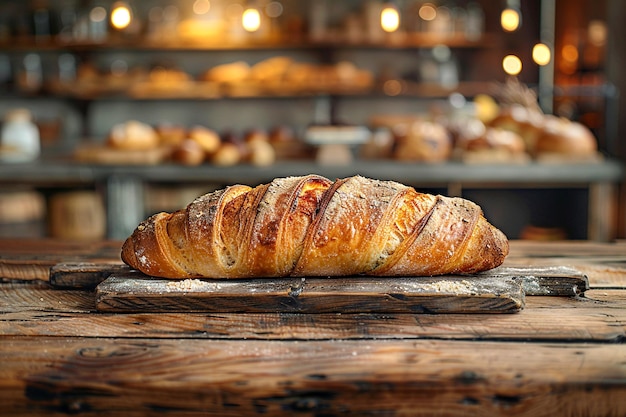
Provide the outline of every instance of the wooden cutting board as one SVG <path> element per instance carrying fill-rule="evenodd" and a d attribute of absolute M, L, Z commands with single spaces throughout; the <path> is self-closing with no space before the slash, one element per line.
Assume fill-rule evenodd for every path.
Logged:
<path fill-rule="evenodd" d="M 134 271 L 117 274 L 113 274 L 96 288 L 96 307 L 99 311 L 114 312 L 226 312 L 249 313 L 274 312 L 311 313 L 511 313 L 523 309 L 525 301 L 525 294 L 520 281 L 510 277 L 476 276 L 406 277 L 383 278 L 361 277 L 306 278 L 202 280 L 198 279 L 172 280 L 151 278 Z"/>
<path fill-rule="evenodd" d="M 172 280 L 149 277 L 136 271 L 122 269 L 113 273 L 96 287 L 96 307 L 99 311 L 116 312 L 255 312 L 344 313 L 509 313 L 523 309 L 526 295 L 578 296 L 588 289 L 587 277 L 575 269 L 564 267 L 544 267 L 522 268 L 501 267 L 480 274 L 472 275 L 450 275 L 434 277 L 390 277 L 384 278 L 360 276 L 327 278 L 323 277 L 264 279 L 198 279 Z"/>

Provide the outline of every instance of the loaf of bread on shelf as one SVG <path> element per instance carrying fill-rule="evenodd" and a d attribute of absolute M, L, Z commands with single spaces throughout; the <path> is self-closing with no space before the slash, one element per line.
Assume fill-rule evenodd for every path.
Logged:
<path fill-rule="evenodd" d="M 442 124 L 427 120 L 418 120 L 408 125 L 406 131 L 402 133 L 396 128 L 395 132 L 397 136 L 393 155 L 397 160 L 406 161 L 441 162 L 446 160 L 450 157 L 452 150 L 452 141 L 448 131 Z"/>
<path fill-rule="evenodd" d="M 553 116 L 545 116 L 543 128 L 536 142 L 534 151 L 536 155 L 549 154 L 557 154 L 565 156 L 578 157 L 594 156 L 597 151 L 597 142 L 595 137 L 591 131 L 581 123 L 569 120 L 565 118 Z"/>
<path fill-rule="evenodd" d="M 275 56 L 259 62 L 250 68 L 250 75 L 253 80 L 259 82 L 269 82 L 282 81 L 290 65 L 293 65 L 293 59 L 285 56 Z"/>
<path fill-rule="evenodd" d="M 195 140 L 188 138 L 185 139 L 172 150 L 171 157 L 172 161 L 185 165 L 194 166 L 202 164 L 206 158 L 206 152 Z"/>
<path fill-rule="evenodd" d="M 106 143 L 109 147 L 122 150 L 129 150 L 137 151 L 154 149 L 158 147 L 160 142 L 159 136 L 153 127 L 147 124 L 134 120 L 130 120 L 125 122 L 114 125 L 111 129 L 107 138 Z"/>
<path fill-rule="evenodd" d="M 175 146 L 180 145 L 187 135 L 187 131 L 185 127 L 178 125 L 171 124 L 167 123 L 162 123 L 155 126 L 155 130 L 159 138 L 160 144 L 166 146 Z"/>
<path fill-rule="evenodd" d="M 468 122 L 465 129 L 462 129 L 456 134 L 455 147 L 466 152 L 474 152 L 492 150 L 499 150 L 513 155 L 524 154 L 526 151 L 526 146 L 522 137 L 516 132 L 497 127 L 486 127 L 478 118 Z"/>
<path fill-rule="evenodd" d="M 531 154 L 535 148 L 537 140 L 542 133 L 545 115 L 536 109 L 525 107 L 518 104 L 514 105 L 503 107 L 498 115 L 490 122 L 490 126 L 513 132 L 521 136 L 525 143 L 527 149 Z"/>
<path fill-rule="evenodd" d="M 197 125 L 191 128 L 188 133 L 188 138 L 196 142 L 203 150 L 207 155 L 211 155 L 217 151 L 221 145 L 221 139 L 218 133 L 212 129 L 203 126 Z"/>
<path fill-rule="evenodd" d="M 245 153 L 240 145 L 229 141 L 223 141 L 219 147 L 209 158 L 210 162 L 218 166 L 232 166 L 237 164 L 241 162 L 244 157 Z"/>
<path fill-rule="evenodd" d="M 246 162 L 256 166 L 268 166 L 273 164 L 276 159 L 276 153 L 273 147 L 270 143 L 268 134 L 262 130 L 254 129 L 247 132 L 244 138 L 244 144 L 246 148 L 245 157 Z"/>
<path fill-rule="evenodd" d="M 207 70 L 200 76 L 200 80 L 221 83 L 234 83 L 249 79 L 251 70 L 250 65 L 243 61 L 238 61 L 230 63 L 222 64 L 213 67 Z"/>
<path fill-rule="evenodd" d="M 508 253 L 508 241 L 504 234 L 485 219 L 479 206 L 467 200 L 419 193 L 413 188 L 396 182 L 376 180 L 358 176 L 333 181 L 317 175 L 277 178 L 270 183 L 254 187 L 236 185 L 199 197 L 185 208 L 172 213 L 159 213 L 142 222 L 123 245 L 121 257 L 129 266 L 151 276 L 174 278 L 206 277 L 211 278 L 243 278 L 297 276 L 343 276 L 359 274 L 377 276 L 426 276 L 453 273 L 473 273 L 493 268 L 501 264 Z"/>
<path fill-rule="evenodd" d="M 542 113 L 536 110 L 526 108 L 519 105 L 514 105 L 504 109 L 489 125 L 517 133 L 523 138 L 529 153 L 535 157 L 540 157 L 548 155 L 570 158 L 593 158 L 597 156 L 597 141 L 590 129 L 580 123 L 566 118 Z"/>

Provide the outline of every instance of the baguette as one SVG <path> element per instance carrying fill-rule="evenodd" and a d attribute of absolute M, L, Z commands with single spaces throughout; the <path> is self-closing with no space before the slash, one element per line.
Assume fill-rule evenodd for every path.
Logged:
<path fill-rule="evenodd" d="M 375 180 L 358 176 L 332 181 L 317 175 L 278 178 L 269 183 L 252 188 L 244 185 L 235 185 L 199 197 L 185 208 L 173 213 L 158 213 L 142 222 L 123 245 L 121 257 L 129 266 L 151 276 L 170 278 L 253 278 L 257 277 L 370 275 L 375 276 L 426 276 L 456 273 L 468 274 L 490 269 L 500 265 L 508 253 L 508 241 L 504 234 L 485 219 L 479 206 L 467 200 L 419 193 L 412 188 L 396 182 Z"/>

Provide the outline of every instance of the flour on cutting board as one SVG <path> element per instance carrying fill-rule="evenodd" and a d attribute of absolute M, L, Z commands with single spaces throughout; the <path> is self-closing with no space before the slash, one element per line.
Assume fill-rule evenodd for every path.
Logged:
<path fill-rule="evenodd" d="M 475 293 L 479 290 L 473 283 L 467 280 L 456 280 L 452 281 L 448 280 L 441 280 L 430 283 L 425 283 L 421 284 L 421 288 L 422 288 L 426 291 L 433 291 L 445 293 L 462 294 L 471 293 Z"/>

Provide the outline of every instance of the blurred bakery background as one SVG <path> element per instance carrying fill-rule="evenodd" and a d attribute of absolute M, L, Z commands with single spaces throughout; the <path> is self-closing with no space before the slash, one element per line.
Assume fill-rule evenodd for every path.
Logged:
<path fill-rule="evenodd" d="M 124 239 L 147 214 L 180 209 L 198 195 L 234 183 L 256 185 L 280 176 L 318 173 L 333 178 L 357 174 L 403 182 L 421 191 L 466 197 L 481 205 L 489 219 L 512 239 L 585 239 L 603 241 L 626 238 L 625 139 L 626 40 L 626 3 L 621 0 L 139 0 L 0 0 L 0 237 L 48 237 L 62 239 Z"/>

